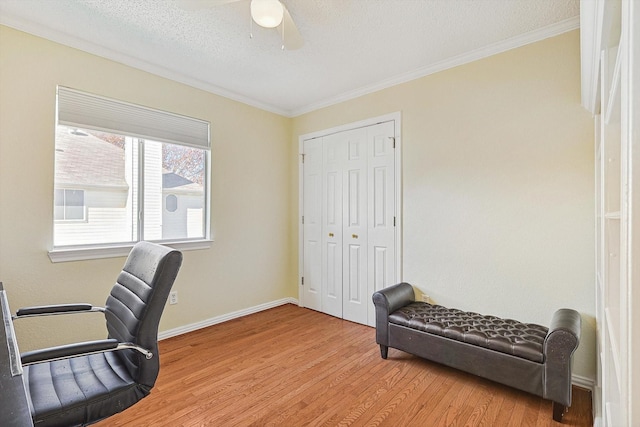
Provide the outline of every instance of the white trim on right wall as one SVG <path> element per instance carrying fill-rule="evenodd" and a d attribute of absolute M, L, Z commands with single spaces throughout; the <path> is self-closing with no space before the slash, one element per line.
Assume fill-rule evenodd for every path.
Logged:
<path fill-rule="evenodd" d="M 597 124 L 596 147 L 596 170 L 599 180 L 596 200 L 599 214 L 596 271 L 596 347 L 597 378 L 594 384 L 593 401 L 594 425 L 600 427 L 634 427 L 640 425 L 640 307 L 640 87 L 640 3 L 634 0 L 581 0 L 582 105 L 595 115 Z M 615 222 L 615 226 L 607 226 L 607 221 Z"/>

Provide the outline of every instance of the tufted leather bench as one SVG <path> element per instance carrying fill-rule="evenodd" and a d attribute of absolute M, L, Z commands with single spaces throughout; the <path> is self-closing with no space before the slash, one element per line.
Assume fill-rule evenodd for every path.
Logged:
<path fill-rule="evenodd" d="M 571 405 L 571 374 L 572 356 L 579 343 L 581 327 L 581 316 L 573 309 L 560 309 L 554 314 L 550 328 L 538 325 L 458 310 L 416 301 L 412 285 L 401 283 L 376 292 L 373 296 L 376 312 L 376 341 L 380 346 L 382 358 L 387 359 L 389 346 L 394 348 L 535 394 L 553 401 L 553 419 L 560 422 L 565 409 Z"/>

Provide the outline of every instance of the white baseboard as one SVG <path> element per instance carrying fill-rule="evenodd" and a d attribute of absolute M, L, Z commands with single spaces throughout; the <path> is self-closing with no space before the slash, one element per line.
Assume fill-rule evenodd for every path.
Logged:
<path fill-rule="evenodd" d="M 290 297 L 266 303 L 240 310 L 218 316 L 199 322 L 194 323 L 160 332 L 157 339 L 161 340 L 180 335 L 200 329 L 252 314 L 279 306 L 286 304 L 293 304 L 298 305 L 298 300 Z"/>
<path fill-rule="evenodd" d="M 587 377 L 582 376 L 573 374 L 572 377 L 572 384 L 579 387 L 589 390 L 593 393 L 595 388 L 595 383 L 594 379 Z"/>

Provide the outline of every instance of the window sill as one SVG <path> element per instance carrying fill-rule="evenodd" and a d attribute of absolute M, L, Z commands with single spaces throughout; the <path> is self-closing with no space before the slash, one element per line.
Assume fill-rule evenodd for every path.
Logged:
<path fill-rule="evenodd" d="M 86 247 L 60 248 L 49 251 L 48 255 L 52 263 L 108 258 L 119 257 L 126 257 L 129 253 L 134 245 L 134 243 L 115 246 L 91 247 Z M 210 248 L 213 242 L 212 240 L 204 240 L 181 241 L 161 243 L 162 245 L 183 251 L 206 249 Z"/>

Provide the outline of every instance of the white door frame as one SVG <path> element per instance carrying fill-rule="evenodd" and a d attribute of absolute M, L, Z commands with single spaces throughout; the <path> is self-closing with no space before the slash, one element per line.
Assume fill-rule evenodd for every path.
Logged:
<path fill-rule="evenodd" d="M 298 242 L 299 253 L 298 276 L 298 294 L 299 306 L 304 306 L 304 289 L 303 285 L 304 259 L 304 231 L 302 219 L 304 211 L 303 197 L 304 193 L 304 174 L 303 163 L 304 141 L 321 137 L 340 132 L 369 126 L 390 121 L 394 121 L 395 144 L 395 215 L 396 220 L 395 235 L 395 282 L 398 283 L 402 281 L 402 167 L 401 111 L 334 127 L 327 129 L 302 135 L 299 136 L 299 187 Z"/>

